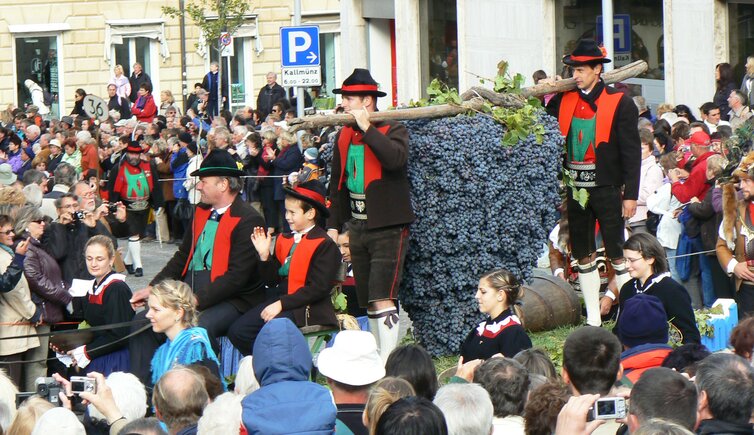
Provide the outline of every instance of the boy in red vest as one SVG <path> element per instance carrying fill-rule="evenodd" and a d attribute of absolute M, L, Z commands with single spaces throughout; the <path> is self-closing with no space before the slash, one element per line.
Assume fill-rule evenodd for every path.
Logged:
<path fill-rule="evenodd" d="M 606 254 L 612 264 L 618 289 L 630 279 L 623 257 L 623 250 L 625 221 L 635 215 L 639 188 L 641 161 L 641 145 L 637 127 L 638 111 L 631 98 L 606 85 L 601 78 L 603 64 L 612 62 L 595 41 L 583 39 L 579 42 L 573 53 L 562 58 L 565 64 L 571 66 L 577 89 L 556 95 L 547 106 L 548 113 L 558 118 L 560 129 L 566 140 L 565 174 L 568 175 L 567 215 L 572 256 L 578 260 L 578 279 L 587 311 L 587 324 L 595 326 L 601 325 L 601 312 L 606 315 L 617 296 L 608 290 L 603 300 L 599 300 L 600 278 L 596 263 L 595 224 L 599 221 Z M 590 197 L 584 207 L 574 199 L 575 190 L 585 189 Z"/>
<path fill-rule="evenodd" d="M 256 227 L 251 236 L 251 240 L 260 258 L 259 273 L 270 288 L 276 287 L 267 301 L 250 310 L 232 324 L 227 335 L 229 339 L 238 350 L 245 355 L 251 355 L 256 337 L 266 322 L 277 317 L 287 317 L 299 327 L 317 325 L 337 327 L 338 323 L 331 301 L 331 291 L 336 280 L 341 261 L 341 256 L 337 246 L 317 223 L 321 218 L 329 215 L 325 201 L 326 188 L 318 181 L 312 180 L 285 190 L 285 218 L 293 232 L 280 235 L 275 242 L 274 256 L 269 253 L 273 237 L 262 227 Z"/>
<path fill-rule="evenodd" d="M 407 168 L 409 138 L 407 128 L 398 122 L 370 122 L 370 113 L 377 111 L 377 98 L 387 95 L 378 89 L 378 85 L 367 70 L 358 68 L 333 93 L 342 94 L 342 107 L 355 118 L 356 125 L 342 127 L 335 141 L 330 185 L 331 215 L 327 222 L 328 233 L 332 239 L 337 241 L 339 231 L 347 221 L 350 227 L 350 246 L 356 289 L 360 305 L 367 308 L 370 330 L 375 337 L 381 357 L 385 360 L 397 345 L 399 336 L 398 314 L 396 304 L 403 266 L 408 247 L 408 226 L 415 218 L 411 204 Z"/>

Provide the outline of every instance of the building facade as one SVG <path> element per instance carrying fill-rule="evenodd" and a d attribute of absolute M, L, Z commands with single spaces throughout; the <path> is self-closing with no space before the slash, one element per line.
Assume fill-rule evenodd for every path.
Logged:
<path fill-rule="evenodd" d="M 184 28 L 185 44 L 181 44 L 180 19 L 164 15 L 162 6 L 179 8 L 179 0 L 96 0 L 84 2 L 65 0 L 49 1 L 35 0 L 0 2 L 0 75 L 6 79 L 0 82 L 0 105 L 12 103 L 22 107 L 32 101 L 25 80 L 31 80 L 43 87 L 53 99 L 51 116 L 58 117 L 69 114 L 73 107 L 75 90 L 80 88 L 104 98 L 115 65 L 121 64 L 128 76 L 135 62 L 139 62 L 152 80 L 156 100 L 162 90 L 170 90 L 180 105 L 184 71 L 188 93 L 193 89 L 193 84 L 201 81 L 209 69 L 209 63 L 219 58 L 217 50 L 211 48 L 196 25 L 187 17 Z M 280 70 L 280 52 L 279 27 L 292 24 L 293 0 L 253 0 L 248 14 L 222 59 L 225 73 L 229 73 L 233 109 L 245 105 L 255 106 L 258 91 L 265 83 L 266 72 Z M 339 44 L 339 0 L 305 0 L 303 11 L 303 23 L 318 24 L 321 30 L 323 67 L 330 85 L 336 80 Z"/>
<path fill-rule="evenodd" d="M 302 23 L 320 26 L 322 80 L 321 95 L 327 97 L 355 67 L 368 67 L 388 96 L 380 107 L 402 104 L 423 97 L 430 81 L 435 77 L 462 91 L 480 83 L 480 79 L 494 77 L 498 60 L 508 60 L 511 71 L 523 73 L 527 86 L 532 84 L 531 74 L 540 68 L 550 75 L 561 73 L 561 59 L 581 37 L 602 39 L 602 0 L 302 0 Z M 76 88 L 104 97 L 115 64 L 121 64 L 129 75 L 134 61 L 142 64 L 154 83 L 156 98 L 161 90 L 171 90 L 178 100 L 206 75 L 210 62 L 220 57 L 189 18 L 184 25 L 185 41 L 182 45 L 180 20 L 164 15 L 162 6 L 178 7 L 180 0 L 113 0 L 71 1 L 13 0 L 0 3 L 0 76 L 0 104 L 30 104 L 30 94 L 25 84 L 30 79 L 47 90 L 53 100 L 52 116 L 58 117 L 70 113 Z M 715 65 L 730 61 L 740 81 L 747 56 L 754 54 L 754 0 L 613 0 L 614 56 L 616 67 L 640 58 L 648 62 L 651 70 L 630 82 L 634 94 L 643 94 L 652 105 L 665 101 L 697 108 L 715 92 Z M 252 0 L 249 12 L 222 59 L 225 73 L 230 75 L 232 107 L 253 106 L 268 71 L 280 71 L 280 27 L 292 25 L 294 0 Z"/>

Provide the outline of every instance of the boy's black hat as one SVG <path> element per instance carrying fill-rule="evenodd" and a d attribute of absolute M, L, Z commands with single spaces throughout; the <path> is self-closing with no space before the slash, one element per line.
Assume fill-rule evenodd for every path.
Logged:
<path fill-rule="evenodd" d="M 379 97 L 383 97 L 387 95 L 385 92 L 379 91 L 379 85 L 372 77 L 368 70 L 361 68 L 356 68 L 350 76 L 344 80 L 342 87 L 334 89 L 331 91 L 336 94 L 351 95 L 373 95 Z"/>
<path fill-rule="evenodd" d="M 243 171 L 239 169 L 235 159 L 226 150 L 220 149 L 215 149 L 206 156 L 199 169 L 192 172 L 189 176 L 200 176 L 198 177 L 207 176 L 240 177 L 244 175 Z"/>
<path fill-rule="evenodd" d="M 329 212 L 326 202 L 326 189 L 323 183 L 317 180 L 313 180 L 293 186 L 284 186 L 284 190 L 287 195 L 303 201 L 315 207 L 321 215 L 326 218 L 329 216 Z"/>

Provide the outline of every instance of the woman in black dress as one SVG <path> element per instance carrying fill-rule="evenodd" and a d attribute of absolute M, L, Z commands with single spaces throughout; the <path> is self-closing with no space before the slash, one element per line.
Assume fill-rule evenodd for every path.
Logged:
<path fill-rule="evenodd" d="M 506 357 L 514 357 L 519 351 L 533 347 L 531 341 L 523 327 L 523 315 L 521 309 L 516 303 L 523 295 L 521 284 L 515 276 L 506 270 L 500 269 L 484 275 L 480 280 L 475 297 L 478 303 L 480 311 L 488 316 L 484 321 L 471 331 L 462 345 L 460 352 L 464 361 L 470 361 L 476 359 L 487 359 L 497 354 L 501 354 Z"/>
<path fill-rule="evenodd" d="M 694 343 L 700 343 L 701 339 L 696 323 L 689 294 L 684 287 L 673 279 L 669 271 L 668 261 L 664 249 L 656 238 L 652 235 L 640 233 L 632 236 L 624 243 L 623 250 L 627 269 L 632 279 L 620 289 L 618 323 L 624 305 L 627 300 L 639 293 L 645 293 L 659 298 L 662 302 L 669 321 L 681 336 L 680 340 L 683 344 Z"/>

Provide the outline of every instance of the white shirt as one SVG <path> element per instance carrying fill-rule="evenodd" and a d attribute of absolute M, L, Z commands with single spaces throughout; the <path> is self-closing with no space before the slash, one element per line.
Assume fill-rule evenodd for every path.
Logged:
<path fill-rule="evenodd" d="M 678 199 L 671 194 L 671 183 L 665 183 L 653 194 L 647 198 L 647 207 L 649 211 L 661 216 L 657 231 L 657 238 L 661 245 L 668 249 L 676 249 L 682 229 L 682 225 L 677 218 L 673 218 L 673 212 L 682 205 Z"/>

